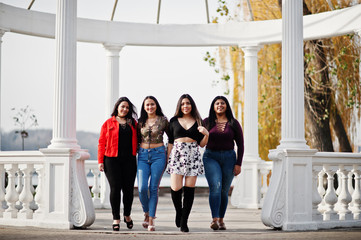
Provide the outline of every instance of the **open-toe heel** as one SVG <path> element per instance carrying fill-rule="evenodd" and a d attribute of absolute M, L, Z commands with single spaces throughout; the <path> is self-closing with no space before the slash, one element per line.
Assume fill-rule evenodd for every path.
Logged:
<path fill-rule="evenodd" d="M 149 225 L 149 216 L 145 214 L 145 216 L 144 214 L 145 218 L 142 224 L 143 228 L 147 229 Z"/>
<path fill-rule="evenodd" d="M 151 225 L 148 226 L 148 231 L 155 231 L 155 226 Z"/>
<path fill-rule="evenodd" d="M 124 217 L 124 223 L 126 223 L 128 229 L 132 229 L 133 227 L 133 222 L 131 219 L 129 222 L 125 220 L 127 219 Z"/>
<path fill-rule="evenodd" d="M 113 224 L 112 227 L 113 231 L 119 231 L 120 227 L 120 224 Z"/>

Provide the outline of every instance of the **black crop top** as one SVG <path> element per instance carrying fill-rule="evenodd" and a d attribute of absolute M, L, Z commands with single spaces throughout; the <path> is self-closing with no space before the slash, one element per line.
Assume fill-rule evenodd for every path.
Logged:
<path fill-rule="evenodd" d="M 178 120 L 178 117 L 174 117 L 170 119 L 169 126 L 169 130 L 168 143 L 173 144 L 175 139 L 181 138 L 183 137 L 187 137 L 197 141 L 199 145 L 202 139 L 203 139 L 204 135 L 198 131 L 198 124 L 199 123 L 195 122 L 192 127 L 187 130 L 183 128 L 180 124 Z"/>

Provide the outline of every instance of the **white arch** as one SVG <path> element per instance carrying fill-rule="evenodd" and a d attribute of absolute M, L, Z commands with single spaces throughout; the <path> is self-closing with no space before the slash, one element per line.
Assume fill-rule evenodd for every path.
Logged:
<path fill-rule="evenodd" d="M 77 40 L 82 42 L 99 43 L 106 43 L 141 46 L 226 46 L 239 45 L 243 46 L 252 45 L 260 45 L 276 43 L 280 43 L 282 39 L 282 19 L 274 20 L 218 24 L 153 24 L 139 23 L 117 22 L 78 18 L 78 27 Z M 361 29 L 361 5 L 357 5 L 349 8 L 305 16 L 304 19 L 304 40 L 325 38 L 342 35 L 354 32 Z M 52 14 L 24 9 L 0 3 L 0 28 L 7 29 L 12 32 L 40 37 L 55 38 L 55 14 Z"/>

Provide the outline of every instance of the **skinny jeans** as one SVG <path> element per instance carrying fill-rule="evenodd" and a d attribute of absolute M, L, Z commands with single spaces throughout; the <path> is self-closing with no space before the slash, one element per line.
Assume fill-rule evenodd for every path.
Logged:
<path fill-rule="evenodd" d="M 110 187 L 110 202 L 112 210 L 113 220 L 120 220 L 120 207 L 121 191 L 123 195 L 123 216 L 130 216 L 134 195 L 134 186 L 136 174 L 136 169 L 137 169 L 135 156 L 129 155 L 131 156 L 109 157 L 105 156 L 104 161 L 104 171 L 109 183 Z"/>
<path fill-rule="evenodd" d="M 166 163 L 166 155 L 165 146 L 160 147 L 147 149 L 140 148 L 138 154 L 138 162 L 137 173 L 139 196 L 140 200 L 144 213 L 149 212 L 149 216 L 155 218 L 157 205 L 158 201 L 158 195 L 159 185 L 165 169 Z"/>
<path fill-rule="evenodd" d="M 207 149 L 206 150 L 203 155 L 203 161 L 205 170 L 205 174 L 209 187 L 209 203 L 211 210 L 212 218 L 224 218 L 226 211 L 228 203 L 228 195 L 229 191 L 234 175 L 233 171 L 236 163 L 236 154 L 234 150 L 220 151 L 214 151 Z"/>

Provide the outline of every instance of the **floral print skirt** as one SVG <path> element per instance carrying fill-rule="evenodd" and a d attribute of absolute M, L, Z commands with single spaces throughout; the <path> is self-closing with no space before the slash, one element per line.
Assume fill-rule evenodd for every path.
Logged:
<path fill-rule="evenodd" d="M 170 174 L 177 174 L 187 176 L 196 176 L 204 174 L 204 168 L 202 159 L 200 151 L 197 142 L 174 142 L 174 144 L 169 157 L 167 167 L 167 172 Z"/>

